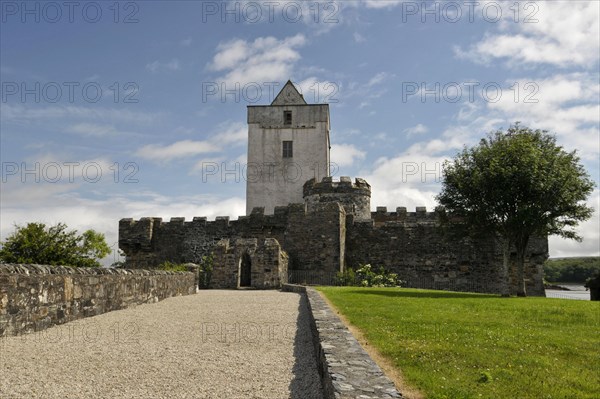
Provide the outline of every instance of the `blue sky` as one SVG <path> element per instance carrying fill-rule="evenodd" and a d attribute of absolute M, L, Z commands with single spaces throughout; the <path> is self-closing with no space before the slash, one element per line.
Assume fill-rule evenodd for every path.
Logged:
<path fill-rule="evenodd" d="M 566 149 L 579 151 L 583 163 L 596 183 L 599 179 L 600 126 L 599 39 L 600 2 L 592 1 L 550 2 L 532 1 L 426 2 L 365 0 L 361 1 L 278 1 L 273 2 L 249 1 L 185 1 L 77 2 L 72 7 L 60 2 L 1 2 L 0 51 L 1 93 L 0 116 L 2 176 L 0 234 L 2 239 L 15 230 L 12 226 L 38 220 L 48 223 L 64 222 L 79 230 L 92 228 L 104 233 L 112 246 L 117 240 L 118 219 L 126 217 L 230 216 L 234 218 L 245 213 L 246 105 L 267 104 L 289 78 L 300 87 L 308 103 L 330 102 L 332 154 L 336 175 L 363 177 L 373 186 L 372 206 L 435 207 L 434 195 L 440 190 L 441 163 L 491 131 L 518 121 L 531 127 L 551 130 Z M 582 244 L 551 238 L 550 256 L 598 255 L 600 251 L 599 221 L 597 212 L 592 220 L 581 225 Z M 598 189 L 588 201 L 594 208 L 600 209 Z"/>

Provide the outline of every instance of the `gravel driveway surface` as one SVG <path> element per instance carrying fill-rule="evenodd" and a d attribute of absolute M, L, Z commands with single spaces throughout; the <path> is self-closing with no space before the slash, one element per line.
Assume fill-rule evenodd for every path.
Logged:
<path fill-rule="evenodd" d="M 206 290 L 193 295 L 166 299 L 158 303 L 139 306 L 76 321 L 25 336 L 0 338 L 0 398 L 192 398 L 229 399 L 270 398 L 319 399 L 322 395 L 311 341 L 306 304 L 299 294 L 274 291 L 260 291 Z"/>

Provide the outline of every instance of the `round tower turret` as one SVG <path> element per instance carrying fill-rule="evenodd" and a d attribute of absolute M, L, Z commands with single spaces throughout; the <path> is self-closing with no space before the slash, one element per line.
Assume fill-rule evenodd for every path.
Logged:
<path fill-rule="evenodd" d="M 339 202 L 344 208 L 347 214 L 353 214 L 356 219 L 371 219 L 370 207 L 371 187 L 364 179 L 356 178 L 354 184 L 350 177 L 342 176 L 339 181 L 333 181 L 332 177 L 324 177 L 321 182 L 317 182 L 314 178 L 306 182 L 303 187 L 303 197 L 309 211 L 313 209 L 316 204 L 331 202 Z"/>

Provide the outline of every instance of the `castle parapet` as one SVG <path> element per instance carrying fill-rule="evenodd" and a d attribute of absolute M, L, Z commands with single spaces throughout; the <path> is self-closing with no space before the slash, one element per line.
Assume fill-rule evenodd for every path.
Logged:
<path fill-rule="evenodd" d="M 122 219 L 119 223 L 119 247 L 125 251 L 135 249 L 133 250 L 150 251 L 155 223 L 160 224 L 162 220 L 161 218 L 156 218 L 146 217 L 134 222 L 134 219 Z"/>
<path fill-rule="evenodd" d="M 395 212 L 388 212 L 387 207 L 382 206 L 378 206 L 374 212 L 371 212 L 371 218 L 374 222 L 376 226 L 389 222 L 417 223 L 420 224 L 434 224 L 440 221 L 440 217 L 445 214 L 445 208 L 437 206 L 433 212 L 428 212 L 426 207 L 422 206 L 416 207 L 414 212 L 408 212 L 406 207 L 397 207 Z"/>
<path fill-rule="evenodd" d="M 357 177 L 353 183 L 350 177 L 342 176 L 338 181 L 334 181 L 332 177 L 325 177 L 319 183 L 314 178 L 306 182 L 303 187 L 303 196 L 306 204 L 309 211 L 315 208 L 317 204 L 333 202 L 339 202 L 343 207 L 347 214 L 353 215 L 356 220 L 367 219 L 371 218 L 370 208 L 371 186 L 363 179 Z"/>

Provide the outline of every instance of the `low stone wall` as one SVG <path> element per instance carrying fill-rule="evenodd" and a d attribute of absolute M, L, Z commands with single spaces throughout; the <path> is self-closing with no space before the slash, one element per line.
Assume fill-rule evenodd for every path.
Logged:
<path fill-rule="evenodd" d="M 173 296 L 193 294 L 196 290 L 194 273 L 188 272 L 178 272 L 93 268 L 76 268 L 56 266 L 0 264 L 0 337 L 22 334 L 42 330 L 51 326 L 86 317 L 93 316 L 138 304 L 155 302 Z"/>
<path fill-rule="evenodd" d="M 310 287 L 288 284 L 284 284 L 281 290 L 291 292 L 304 293 L 308 300 L 315 351 L 325 399 L 360 399 L 364 398 L 379 399 L 403 398 L 392 382 L 381 370 L 316 290 Z"/>

